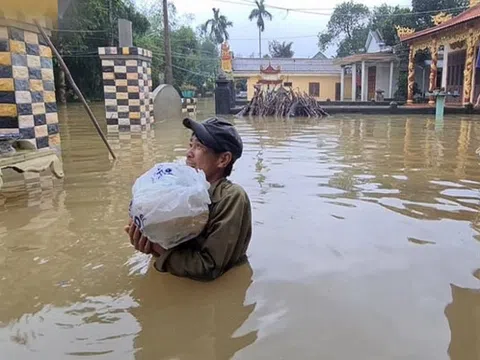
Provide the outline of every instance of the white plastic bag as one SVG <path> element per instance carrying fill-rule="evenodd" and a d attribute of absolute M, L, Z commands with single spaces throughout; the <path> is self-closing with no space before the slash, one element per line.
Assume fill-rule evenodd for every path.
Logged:
<path fill-rule="evenodd" d="M 210 185 L 206 180 L 204 173 L 186 165 L 175 163 L 161 163 L 156 165 L 137 179 L 132 188 L 132 198 L 129 209 L 129 214 L 131 218 L 149 240 L 160 245 L 165 249 L 169 249 L 197 236 L 202 232 L 208 220 L 210 199 L 208 190 Z"/>

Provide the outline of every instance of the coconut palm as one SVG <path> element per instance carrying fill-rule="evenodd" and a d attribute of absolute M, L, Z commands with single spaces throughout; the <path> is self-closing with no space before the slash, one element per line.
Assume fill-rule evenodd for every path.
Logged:
<path fill-rule="evenodd" d="M 204 34 L 208 34 L 210 39 L 217 44 L 221 44 L 225 41 L 229 39 L 228 27 L 232 27 L 233 23 L 227 19 L 225 15 L 220 15 L 220 9 L 212 8 L 214 16 L 210 19 L 202 26 L 202 30 Z"/>
<path fill-rule="evenodd" d="M 270 53 L 273 58 L 292 58 L 294 55 L 294 51 L 292 50 L 293 42 L 285 42 L 285 41 L 281 43 L 275 40 L 271 42 L 269 42 L 269 49 Z"/>
<path fill-rule="evenodd" d="M 265 29 L 265 23 L 264 18 L 266 18 L 270 20 L 271 21 L 273 17 L 271 13 L 267 11 L 265 7 L 264 0 L 255 0 L 255 1 L 257 8 L 252 10 L 252 11 L 249 16 L 249 20 L 252 21 L 253 19 L 257 19 L 257 26 L 259 30 L 259 55 L 260 59 L 262 57 L 261 52 L 261 34 Z"/>

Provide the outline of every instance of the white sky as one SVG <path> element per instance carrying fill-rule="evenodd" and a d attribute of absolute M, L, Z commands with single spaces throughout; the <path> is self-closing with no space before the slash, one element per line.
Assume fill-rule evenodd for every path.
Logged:
<path fill-rule="evenodd" d="M 220 8 L 222 14 L 226 15 L 229 20 L 235 25 L 229 29 L 231 49 L 237 57 L 241 55 L 247 57 L 254 52 L 258 57 L 258 31 L 255 21 L 249 21 L 248 16 L 254 6 L 229 3 L 223 1 L 242 2 L 246 0 L 171 0 L 177 8 L 179 15 L 190 13 L 193 17 L 192 27 L 196 27 L 212 17 L 212 7 Z M 296 57 L 311 57 L 318 52 L 317 37 L 318 32 L 323 31 L 329 19 L 329 15 L 318 15 L 284 11 L 267 8 L 273 14 L 273 21 L 267 21 L 265 30 L 262 34 L 262 55 L 268 53 L 268 41 L 275 39 L 281 41 L 294 41 L 293 48 Z M 344 0 L 331 0 L 327 2 L 316 0 L 266 0 L 266 4 L 289 8 L 302 9 L 322 9 L 312 11 L 330 14 L 335 6 Z M 371 8 L 386 3 L 393 5 L 407 6 L 411 5 L 411 0 L 366 0 L 361 2 Z M 334 49 L 329 49 L 326 53 L 327 57 L 334 55 Z M 136 0 L 141 3 L 146 0 Z"/>

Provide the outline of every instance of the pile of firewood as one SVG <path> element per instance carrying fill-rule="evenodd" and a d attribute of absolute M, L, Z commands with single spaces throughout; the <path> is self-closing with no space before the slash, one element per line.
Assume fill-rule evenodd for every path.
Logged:
<path fill-rule="evenodd" d="M 317 118 L 329 115 L 318 103 L 314 98 L 304 93 L 298 92 L 282 87 L 266 90 L 256 87 L 254 96 L 247 105 L 244 106 L 240 112 L 236 115 L 237 117 L 248 116 L 258 116 L 262 117 L 266 116 L 285 117 L 313 117 Z"/>

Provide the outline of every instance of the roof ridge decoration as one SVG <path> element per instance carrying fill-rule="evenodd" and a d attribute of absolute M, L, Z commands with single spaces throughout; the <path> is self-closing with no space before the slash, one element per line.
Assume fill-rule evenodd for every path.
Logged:
<path fill-rule="evenodd" d="M 478 21 L 480 18 L 480 0 L 475 0 L 479 2 L 473 5 L 469 8 L 463 12 L 444 21 L 438 25 L 412 33 L 408 35 L 403 34 L 403 38 L 400 38 L 401 41 L 413 41 L 423 37 L 435 35 L 446 30 L 450 28 L 455 27 L 461 24 L 471 23 L 471 25 L 475 25 L 473 21 Z M 479 26 L 474 26 L 475 31 Z"/>
<path fill-rule="evenodd" d="M 398 25 L 394 27 L 397 29 L 397 34 L 400 39 L 401 40 L 406 37 L 411 35 L 415 33 L 415 29 L 404 27 Z"/>
<path fill-rule="evenodd" d="M 276 69 L 272 66 L 271 61 L 269 61 L 269 65 L 265 68 L 261 65 L 260 66 L 260 72 L 266 74 L 279 74 L 281 71 L 280 65 L 279 67 L 278 65 Z"/>
<path fill-rule="evenodd" d="M 452 14 L 448 14 L 444 12 L 441 12 L 436 15 L 432 16 L 432 20 L 435 26 L 442 24 L 447 21 L 451 19 L 452 19 L 453 15 Z"/>

